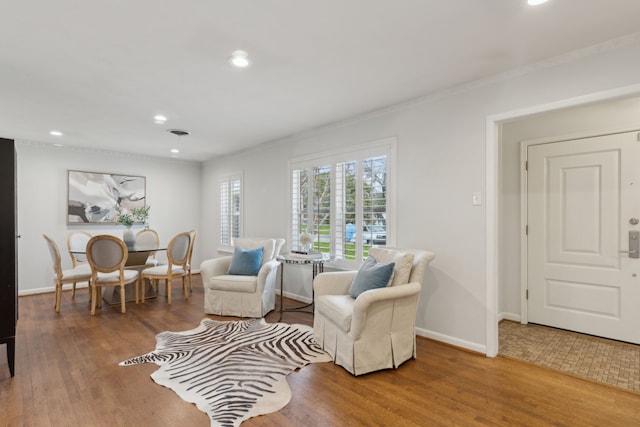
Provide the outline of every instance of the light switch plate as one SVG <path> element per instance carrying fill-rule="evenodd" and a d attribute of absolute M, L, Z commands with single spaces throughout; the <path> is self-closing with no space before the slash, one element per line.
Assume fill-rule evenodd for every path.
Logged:
<path fill-rule="evenodd" d="M 472 205 L 475 206 L 480 206 L 482 203 L 481 196 L 481 192 L 473 192 L 472 197 Z"/>

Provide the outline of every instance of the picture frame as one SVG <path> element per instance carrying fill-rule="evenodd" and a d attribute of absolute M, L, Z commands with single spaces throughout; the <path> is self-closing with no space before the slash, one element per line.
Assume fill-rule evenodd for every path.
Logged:
<path fill-rule="evenodd" d="M 67 224 L 116 224 L 117 207 L 129 212 L 135 208 L 143 208 L 146 204 L 146 177 L 120 174 L 68 170 L 67 199 Z"/>

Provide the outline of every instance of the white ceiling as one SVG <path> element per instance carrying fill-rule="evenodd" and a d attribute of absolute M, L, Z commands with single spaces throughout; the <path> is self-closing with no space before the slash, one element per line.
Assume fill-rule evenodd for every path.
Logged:
<path fill-rule="evenodd" d="M 523 0 L 241 0 L 134 0 L 24 0 L 4 2 L 0 7 L 0 136 L 32 141 L 168 157 L 170 148 L 180 148 L 180 159 L 201 160 L 284 137 L 586 47 L 640 31 L 640 0 L 553 0 L 534 9 Z M 235 49 L 248 50 L 254 65 L 247 70 L 233 69 L 226 60 Z M 165 131 L 171 128 L 187 129 L 192 135 L 180 138 Z M 153 124 L 153 115 L 162 113 L 170 119 L 163 125 Z M 61 138 L 48 135 L 53 128 L 65 133 Z"/>

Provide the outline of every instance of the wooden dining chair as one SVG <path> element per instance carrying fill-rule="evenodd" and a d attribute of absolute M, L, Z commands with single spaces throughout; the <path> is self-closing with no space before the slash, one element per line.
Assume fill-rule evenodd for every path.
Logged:
<path fill-rule="evenodd" d="M 155 230 L 151 229 L 144 229 L 139 231 L 136 235 L 136 245 L 142 247 L 159 248 L 160 242 L 159 234 Z M 145 263 L 145 267 L 150 267 L 155 266 L 159 264 L 157 257 L 157 252 L 153 250 L 149 255 Z"/>
<path fill-rule="evenodd" d="M 55 288 L 55 302 L 54 304 L 55 310 L 58 314 L 60 310 L 62 288 L 64 284 L 73 284 L 73 296 L 75 296 L 75 291 L 76 283 L 81 282 L 88 282 L 89 292 L 91 296 L 91 280 L 92 278 L 91 271 L 84 268 L 75 268 L 63 270 L 61 264 L 61 256 L 57 245 L 54 240 L 45 234 L 43 236 L 46 240 L 53 263 Z"/>
<path fill-rule="evenodd" d="M 67 241 L 67 245 L 72 264 L 72 268 L 76 269 L 77 267 L 80 271 L 84 270 L 90 274 L 90 267 L 86 258 L 86 245 L 92 236 L 90 233 L 82 231 L 73 231 L 68 234 Z M 72 298 L 75 298 L 76 287 L 76 283 L 73 283 L 72 290 Z"/>
<path fill-rule="evenodd" d="M 181 277 L 185 300 L 188 300 L 187 277 L 187 271 L 188 255 L 191 239 L 190 232 L 182 232 L 172 238 L 167 247 L 167 264 L 144 269 L 141 273 L 141 280 L 144 284 L 144 279 L 149 279 L 157 290 L 160 279 L 165 281 L 165 291 L 169 305 L 171 302 L 171 283 L 173 278 Z M 143 285 L 142 290 L 142 301 L 144 304 L 145 298 L 145 290 Z"/>
<path fill-rule="evenodd" d="M 197 234 L 197 230 L 193 229 L 189 231 L 190 237 L 190 241 L 188 251 L 187 270 L 187 274 L 189 285 L 189 291 L 192 292 L 192 258 L 195 240 Z"/>
<path fill-rule="evenodd" d="M 120 239 L 114 236 L 108 235 L 99 235 L 90 239 L 87 245 L 87 258 L 91 268 L 92 297 L 91 298 L 91 315 L 95 315 L 96 305 L 101 304 L 101 292 L 97 291 L 104 286 L 120 286 L 121 312 L 126 314 L 125 297 L 125 284 L 134 283 L 135 289 L 135 300 L 138 304 L 139 296 L 139 271 L 126 269 L 124 267 L 128 257 L 128 252 L 125 243 Z"/>

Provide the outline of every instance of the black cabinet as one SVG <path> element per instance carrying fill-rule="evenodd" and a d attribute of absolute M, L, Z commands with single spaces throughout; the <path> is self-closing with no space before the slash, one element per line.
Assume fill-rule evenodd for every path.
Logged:
<path fill-rule="evenodd" d="M 18 313 L 17 282 L 17 244 L 16 221 L 16 158 L 14 141 L 0 138 L 0 344 L 6 344 L 7 357 L 11 376 L 14 376 L 15 346 L 15 338 Z"/>

